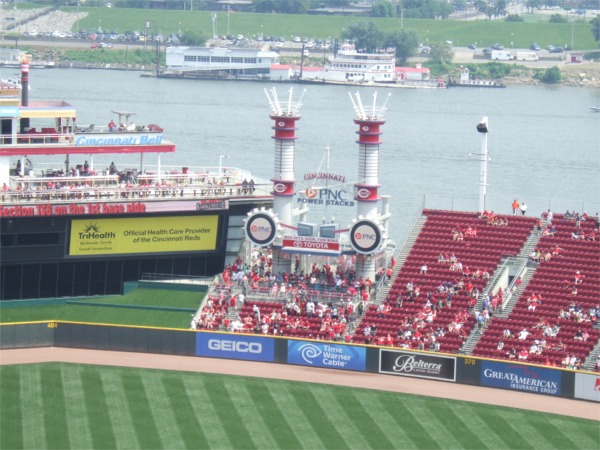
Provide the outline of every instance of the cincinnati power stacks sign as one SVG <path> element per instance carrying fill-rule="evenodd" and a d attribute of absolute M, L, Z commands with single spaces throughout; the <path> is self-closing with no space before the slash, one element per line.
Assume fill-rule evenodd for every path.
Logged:
<path fill-rule="evenodd" d="M 486 361 L 482 361 L 481 384 L 485 386 L 497 387 L 507 389 L 559 396 L 561 389 L 561 375 L 560 371 L 515 364 Z"/>
<path fill-rule="evenodd" d="M 428 355 L 398 351 L 384 350 L 380 349 L 380 365 L 379 372 L 388 374 L 413 377 L 434 379 L 444 381 L 456 381 L 456 358 L 436 355 Z"/>

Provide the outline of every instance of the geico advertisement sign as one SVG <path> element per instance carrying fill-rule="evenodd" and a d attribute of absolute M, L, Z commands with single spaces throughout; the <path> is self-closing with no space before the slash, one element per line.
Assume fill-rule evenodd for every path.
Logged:
<path fill-rule="evenodd" d="M 71 220 L 69 255 L 73 256 L 96 255 L 108 254 L 113 255 L 194 251 L 211 251 L 216 249 L 219 215 L 209 216 L 182 216 L 130 218 Z"/>
<path fill-rule="evenodd" d="M 309 366 L 358 371 L 365 371 L 366 359 L 366 350 L 362 347 L 324 343 L 317 343 L 301 341 L 288 341 L 288 363 Z"/>
<path fill-rule="evenodd" d="M 196 342 L 196 356 L 212 357 L 234 359 L 270 362 L 274 362 L 274 340 L 271 338 L 265 338 L 250 336 L 244 336 L 229 334 L 197 333 Z"/>

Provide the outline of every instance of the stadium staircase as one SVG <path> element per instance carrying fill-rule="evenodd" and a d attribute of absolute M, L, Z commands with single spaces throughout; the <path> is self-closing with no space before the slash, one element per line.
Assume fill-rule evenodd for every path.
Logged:
<path fill-rule="evenodd" d="M 365 342 L 365 327 L 375 325 L 377 329 L 376 338 L 389 335 L 394 337 L 394 346 L 398 347 L 415 346 L 414 340 L 405 340 L 397 335 L 400 329 L 405 330 L 407 321 L 422 320 L 423 309 L 427 294 L 431 293 L 435 303 L 443 298 L 443 307 L 436 310 L 436 318 L 423 328 L 423 334 L 432 333 L 437 329 L 447 330 L 455 320 L 461 322 L 455 332 L 449 332 L 437 338 L 442 352 L 454 353 L 460 350 L 473 327 L 473 323 L 468 314 L 472 298 L 463 290 L 459 290 L 454 296 L 450 306 L 445 303 L 446 294 L 439 293 L 438 288 L 441 284 L 450 282 L 453 286 L 461 280 L 472 282 L 474 289 L 481 291 L 488 284 L 486 279 L 463 276 L 462 272 L 449 270 L 450 264 L 438 262 L 438 256 L 443 253 L 454 254 L 462 264 L 464 268 L 469 267 L 474 271 L 480 269 L 493 274 L 503 259 L 507 257 L 516 257 L 522 250 L 534 227 L 535 219 L 527 217 L 505 217 L 510 224 L 501 226 L 489 224 L 475 213 L 450 211 L 424 210 L 422 215 L 427 217 L 418 236 L 393 282 L 384 301 L 392 307 L 388 315 L 377 313 L 377 305 L 370 305 L 357 331 L 351 341 L 359 344 Z M 406 294 L 406 286 L 409 281 L 420 288 L 420 295 L 413 303 L 405 300 L 401 306 L 396 305 L 397 296 Z M 477 229 L 477 236 L 463 239 L 453 239 L 453 229 L 465 230 L 469 227 Z M 429 267 L 426 273 L 421 273 L 420 269 L 424 263 Z"/>
<path fill-rule="evenodd" d="M 504 300 L 497 310 L 481 328 L 475 327 L 465 342 L 460 351 L 461 354 L 470 355 L 494 318 L 507 318 L 515 304 L 533 276 L 537 267 L 539 264 L 529 260 L 529 256 L 537 247 L 542 235 L 540 229 L 535 229 L 529 236 L 516 258 L 506 258 L 504 262 L 493 274 L 485 290 L 479 297 L 475 306 L 480 312 L 482 309 L 483 299 L 489 294 L 490 296 L 498 291 L 500 280 L 506 270 L 511 268 L 515 273 L 504 295 Z M 542 219 L 542 231 L 546 225 L 546 219 Z M 516 284 L 517 277 L 521 279 L 520 285 Z"/>
<path fill-rule="evenodd" d="M 573 220 L 567 220 L 560 216 L 555 216 L 553 223 L 558 231 L 552 236 L 542 236 L 537 245 L 542 252 L 559 247 L 559 256 L 552 256 L 549 261 L 542 261 L 539 265 L 530 263 L 528 269 L 537 266 L 529 282 L 522 284 L 522 290 L 502 316 L 498 316 L 493 319 L 472 352 L 473 355 L 498 359 L 510 359 L 506 351 L 514 347 L 516 351 L 524 351 L 529 349 L 535 340 L 546 340 L 546 346 L 539 354 L 528 354 L 525 361 L 547 365 L 564 366 L 565 356 L 574 356 L 589 367 L 595 362 L 593 357 L 598 354 L 598 340 L 600 336 L 600 328 L 588 319 L 560 318 L 560 312 L 581 310 L 586 315 L 600 304 L 600 242 L 581 239 L 573 239 L 572 235 L 578 228 Z M 503 332 L 506 328 L 517 334 L 525 328 L 531 333 L 525 340 L 503 337 Z M 557 336 L 545 334 L 541 323 L 544 319 L 551 326 L 557 325 L 559 329 Z M 534 294 L 542 296 L 542 303 L 535 310 L 531 311 L 527 300 Z M 593 220 L 582 221 L 580 227 L 587 236 L 594 228 Z M 574 292 L 572 285 L 577 270 L 585 276 Z M 575 339 L 575 334 L 579 331 L 589 334 L 587 340 Z M 498 340 L 503 340 L 505 346 L 502 351 L 497 350 Z"/>
<path fill-rule="evenodd" d="M 394 255 L 396 262 L 390 282 L 386 282 L 387 275 L 383 276 L 381 282 L 382 284 L 380 289 L 378 289 L 372 304 L 379 305 L 388 296 L 392 282 L 399 272 L 413 247 L 427 219 L 425 216 L 419 215 L 403 244 L 399 248 Z"/>

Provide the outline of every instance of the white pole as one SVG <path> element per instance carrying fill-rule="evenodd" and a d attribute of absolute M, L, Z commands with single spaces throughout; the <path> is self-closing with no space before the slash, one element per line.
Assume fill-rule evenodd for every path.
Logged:
<path fill-rule="evenodd" d="M 488 151 L 487 145 L 488 123 L 488 118 L 485 116 L 477 127 L 478 132 L 482 133 L 481 154 L 480 153 L 481 161 L 481 165 L 479 199 L 479 213 L 483 213 L 485 209 L 485 200 L 487 189 L 487 173 Z"/>

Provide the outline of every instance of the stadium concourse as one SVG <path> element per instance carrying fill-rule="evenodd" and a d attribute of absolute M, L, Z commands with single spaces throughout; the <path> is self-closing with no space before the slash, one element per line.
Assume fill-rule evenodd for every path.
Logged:
<path fill-rule="evenodd" d="M 545 215 L 541 219 L 523 215 L 505 216 L 483 213 L 424 210 L 422 227 L 406 258 L 396 266 L 395 259 L 387 270 L 380 270 L 375 281 L 355 278 L 351 257 L 340 257 L 333 266 L 314 264 L 306 274 L 296 265 L 292 274 L 270 274 L 270 252 L 253 250 L 251 261 L 245 263 L 240 259 L 227 268 L 192 321 L 191 328 L 295 337 L 328 341 L 338 341 L 414 350 L 464 354 L 504 360 L 515 360 L 549 366 L 600 372 L 598 356 L 600 352 L 598 318 L 600 311 L 600 243 L 597 238 L 600 219 L 585 214 Z M 387 295 L 375 296 L 375 283 L 387 281 Z"/>

